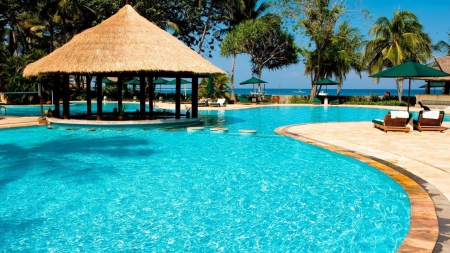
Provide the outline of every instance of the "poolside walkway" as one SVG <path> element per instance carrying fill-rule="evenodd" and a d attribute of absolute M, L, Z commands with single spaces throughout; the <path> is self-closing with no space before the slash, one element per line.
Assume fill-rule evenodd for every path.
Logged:
<path fill-rule="evenodd" d="M 409 234 L 405 241 L 408 245 L 400 249 L 399 252 L 450 252 L 450 206 L 449 202 L 450 196 L 450 128 L 450 123 L 444 121 L 443 125 L 448 129 L 443 133 L 434 131 L 426 132 L 412 131 L 408 133 L 398 132 L 390 132 L 386 133 L 375 128 L 371 122 L 347 122 L 343 123 L 324 123 L 295 125 L 278 128 L 278 132 L 312 144 L 357 158 L 370 164 L 378 162 L 386 165 L 406 175 L 417 182 L 421 187 L 425 189 L 434 202 L 434 206 L 431 210 L 428 205 L 422 200 L 409 199 L 413 205 L 420 201 L 419 207 L 412 207 L 412 217 L 411 226 L 416 226 L 413 232 L 422 231 L 422 235 L 413 235 L 411 239 Z M 431 245 L 433 232 L 430 214 L 435 208 L 439 224 L 439 237 L 436 245 Z M 414 217 L 425 218 L 418 222 L 414 222 Z M 393 176 L 378 166 L 374 166 L 394 178 Z M 408 191 L 409 182 L 403 187 Z M 410 251 L 411 247 L 418 247 L 414 250 Z M 421 191 L 416 189 L 412 191 Z"/>
<path fill-rule="evenodd" d="M 8 128 L 17 127 L 30 126 L 39 125 L 37 116 L 29 117 L 10 116 L 6 116 L 0 115 L 0 128 Z"/>

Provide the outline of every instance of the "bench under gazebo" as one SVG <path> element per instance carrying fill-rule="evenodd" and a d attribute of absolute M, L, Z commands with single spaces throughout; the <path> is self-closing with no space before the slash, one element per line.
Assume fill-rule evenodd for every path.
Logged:
<path fill-rule="evenodd" d="M 138 76 L 139 82 L 140 120 L 151 120 L 156 118 L 153 111 L 154 89 L 153 79 L 162 78 L 176 78 L 175 93 L 175 108 L 174 119 L 181 119 L 181 78 L 187 78 L 192 79 L 192 119 L 198 119 L 198 79 L 211 76 L 213 74 L 226 74 L 226 72 L 215 66 L 176 38 L 138 14 L 128 3 L 115 14 L 95 27 L 90 28 L 75 36 L 68 42 L 48 55 L 37 61 L 28 65 L 24 70 L 23 75 L 27 77 L 36 76 L 54 76 L 57 81 L 61 75 L 63 82 L 58 84 L 62 89 L 63 113 L 59 111 L 60 92 L 55 92 L 55 107 L 54 116 L 58 121 L 71 119 L 69 103 L 70 103 L 69 75 L 87 75 L 86 90 L 87 106 L 86 119 L 94 118 L 98 121 L 102 121 L 103 113 L 102 107 L 103 97 L 101 80 L 105 77 L 117 77 L 118 96 L 117 100 L 118 108 L 122 108 L 122 88 L 125 78 L 130 79 Z M 93 116 L 91 108 L 91 87 L 90 80 L 96 76 L 96 89 L 97 113 Z M 146 99 L 148 95 L 149 111 L 146 112 Z M 148 83 L 150 89 L 145 89 Z"/>

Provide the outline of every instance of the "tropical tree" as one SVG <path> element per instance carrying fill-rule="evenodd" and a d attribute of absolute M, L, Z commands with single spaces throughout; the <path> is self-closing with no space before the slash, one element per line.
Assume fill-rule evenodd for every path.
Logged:
<path fill-rule="evenodd" d="M 230 81 L 230 79 L 227 75 L 221 74 L 216 74 L 211 77 L 212 79 L 212 83 L 214 87 L 214 91 L 213 94 L 207 94 L 207 89 L 208 83 L 210 78 L 203 78 L 199 84 L 199 96 L 202 97 L 211 97 L 216 99 L 219 98 L 225 98 L 230 101 L 230 95 L 228 92 L 228 85 Z"/>
<path fill-rule="evenodd" d="M 338 20 L 346 13 L 346 8 L 347 0 L 278 0 L 277 3 L 283 14 L 289 19 L 295 20 L 294 28 L 298 29 L 314 43 L 314 55 L 309 55 L 309 57 L 315 56 L 317 60 L 307 62 L 310 66 L 306 66 L 308 70 L 307 74 L 311 75 L 311 84 L 312 86 L 310 99 L 312 100 L 316 92 L 316 85 L 313 84 L 326 76 L 322 67 L 324 53 L 329 45 L 331 45 L 331 40 L 334 35 L 334 30 Z"/>
<path fill-rule="evenodd" d="M 232 56 L 232 62 L 230 74 L 231 97 L 233 101 L 235 96 L 234 87 L 234 75 L 235 63 L 237 54 L 235 42 L 235 38 L 232 37 L 233 35 L 229 33 L 233 28 L 242 23 L 248 20 L 253 20 L 261 16 L 266 10 L 270 6 L 268 2 L 263 2 L 257 7 L 258 0 L 244 0 L 244 7 L 242 10 L 237 8 L 232 9 L 231 14 L 228 21 L 229 25 L 226 30 L 227 34 L 226 36 L 230 36 L 229 40 L 231 44 L 221 46 L 221 55 L 227 57 Z"/>
<path fill-rule="evenodd" d="M 423 26 L 412 12 L 408 11 L 403 11 L 397 10 L 391 20 L 386 17 L 380 17 L 370 29 L 368 34 L 374 37 L 372 40 L 366 42 L 364 49 L 364 60 L 370 73 L 373 74 L 380 71 L 384 68 L 392 67 L 402 63 L 406 58 L 411 58 L 424 63 L 432 57 L 432 43 L 429 35 L 423 31 Z M 399 98 L 401 102 L 403 87 L 403 79 L 397 78 L 395 80 Z"/>
<path fill-rule="evenodd" d="M 297 49 L 295 45 L 293 36 L 282 29 L 281 24 L 281 18 L 270 15 L 254 20 L 249 20 L 235 27 L 223 41 L 222 46 L 226 52 L 221 52 L 224 54 L 231 51 L 237 54 L 243 53 L 251 55 L 252 73 L 260 78 L 264 68 L 271 70 L 279 69 L 290 64 L 294 64 L 298 62 Z"/>
<path fill-rule="evenodd" d="M 436 44 L 432 46 L 433 49 L 440 52 L 445 52 L 447 56 L 450 56 L 450 44 L 442 40 L 436 43 Z M 450 37 L 450 34 L 447 35 Z"/>

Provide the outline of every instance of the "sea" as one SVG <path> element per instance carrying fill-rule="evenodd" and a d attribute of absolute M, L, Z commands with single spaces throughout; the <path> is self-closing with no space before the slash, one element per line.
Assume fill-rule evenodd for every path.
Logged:
<path fill-rule="evenodd" d="M 391 96 L 397 96 L 398 94 L 397 89 L 341 89 L 339 96 L 368 96 L 373 95 L 384 96 L 385 92 L 389 92 Z M 264 94 L 271 95 L 292 95 L 303 96 L 310 95 L 311 89 L 266 89 Z M 250 94 L 255 91 L 251 89 L 235 89 L 235 94 Z M 411 97 L 417 94 L 423 94 L 425 89 L 411 89 L 410 93 Z M 328 89 L 326 90 L 322 90 L 332 96 L 337 95 L 337 89 Z M 407 96 L 409 91 L 405 88 L 402 95 Z M 433 90 L 430 91 L 433 93 Z"/>
<path fill-rule="evenodd" d="M 397 89 L 341 89 L 339 96 L 369 96 L 373 95 L 384 96 L 385 92 L 389 92 L 391 96 L 397 96 L 398 94 Z M 268 95 L 290 95 L 305 96 L 310 95 L 311 89 L 265 89 L 264 92 Z M 249 95 L 256 92 L 256 88 L 254 91 L 252 88 L 243 89 L 241 88 L 239 89 L 235 89 L 235 94 L 244 95 Z M 170 88 L 166 88 L 158 89 L 158 88 L 154 91 L 165 93 L 174 93 L 176 89 Z M 415 96 L 417 94 L 424 94 L 424 89 L 411 89 L 410 94 L 411 96 Z M 323 89 L 321 90 L 329 94 L 327 95 L 333 96 L 337 95 L 337 89 Z M 181 93 L 184 94 L 191 94 L 191 89 L 189 88 L 186 89 L 182 88 Z M 441 90 L 435 90 L 431 89 L 430 94 L 441 94 Z M 402 96 L 408 96 L 408 90 L 404 88 Z M 229 89 L 229 93 L 231 93 L 231 89 Z"/>

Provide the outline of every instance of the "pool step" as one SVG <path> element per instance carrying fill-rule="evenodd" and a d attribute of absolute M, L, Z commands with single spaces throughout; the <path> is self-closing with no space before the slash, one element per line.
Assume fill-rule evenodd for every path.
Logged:
<path fill-rule="evenodd" d="M 246 134 L 256 134 L 257 132 L 257 130 L 239 130 L 239 133 Z"/>

